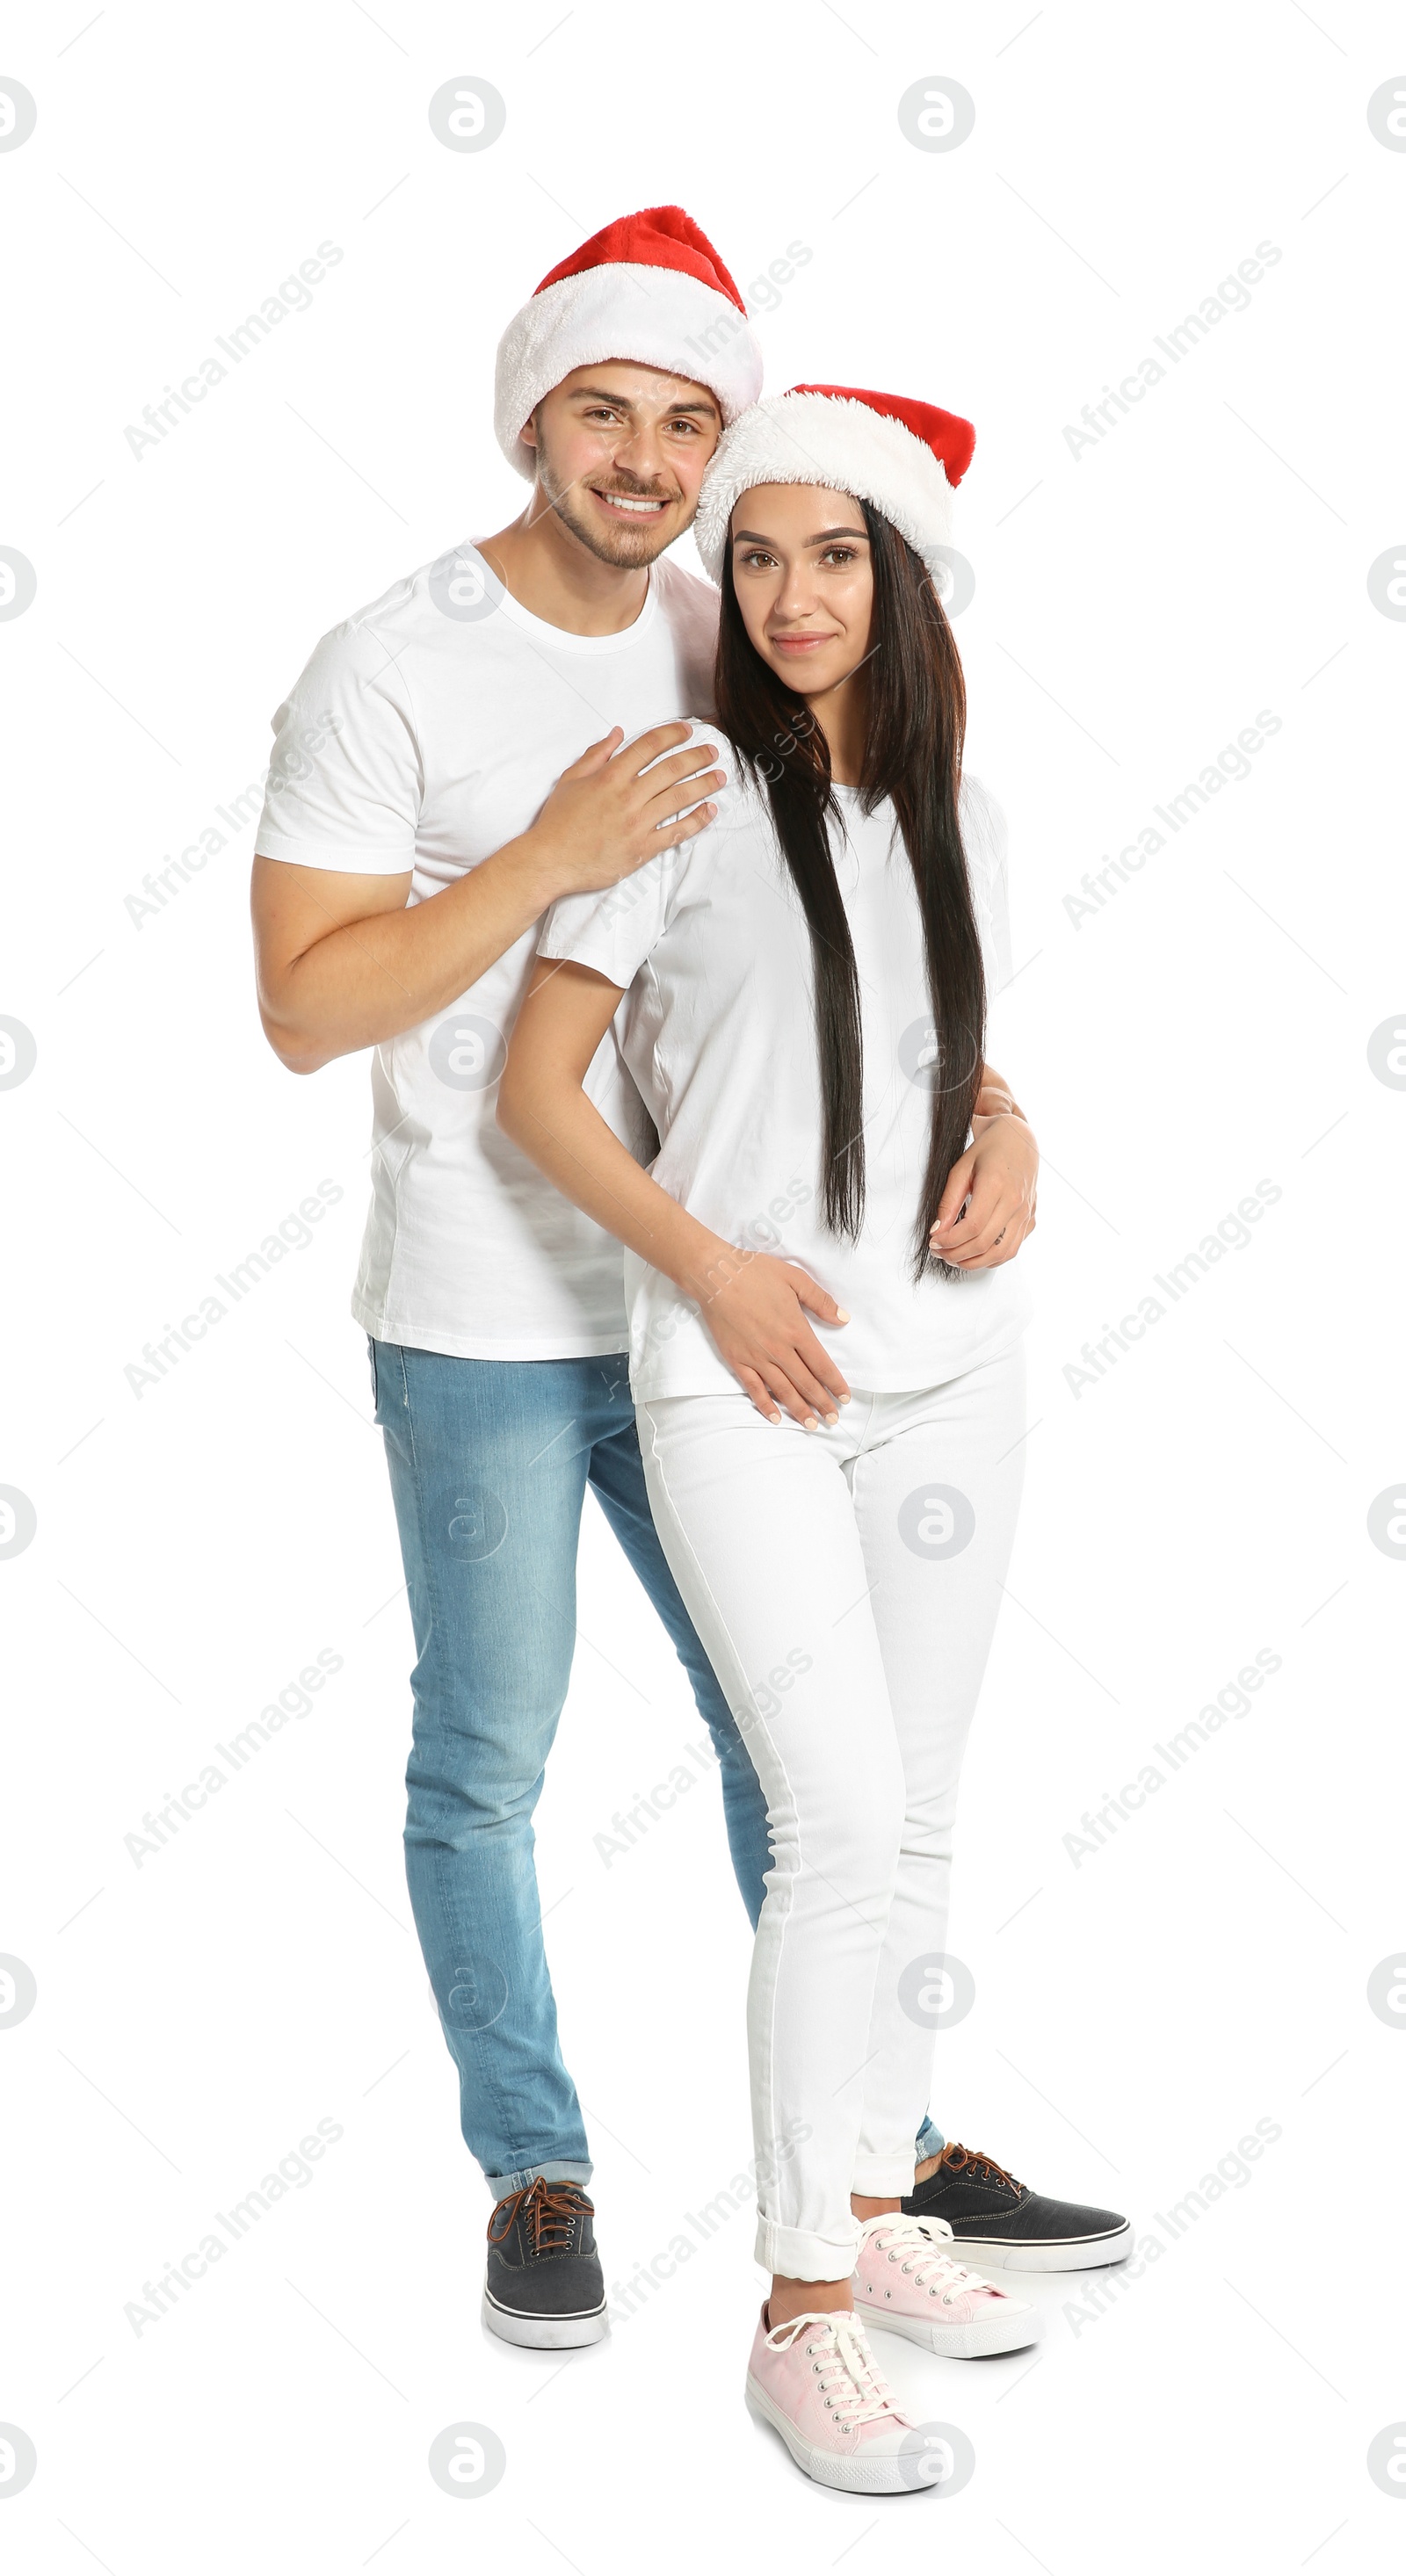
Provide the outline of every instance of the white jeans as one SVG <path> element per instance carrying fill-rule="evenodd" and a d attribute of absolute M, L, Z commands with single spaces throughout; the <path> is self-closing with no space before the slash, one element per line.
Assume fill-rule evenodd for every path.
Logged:
<path fill-rule="evenodd" d="M 958 1775 L 1010 1556 L 1023 1470 L 1024 1353 L 1020 1346 L 944 1385 L 912 1393 L 854 1393 L 834 1430 L 768 1425 L 743 1393 L 652 1398 L 636 1408 L 649 1497 L 665 1555 L 752 1756 L 767 1800 L 773 1852 L 749 1985 L 748 2031 L 759 2194 L 758 2261 L 771 2272 L 803 2279 L 846 2279 L 858 2248 L 850 2192 L 882 2198 L 909 2192 L 931 2073 L 934 1957 L 944 1952 Z"/>

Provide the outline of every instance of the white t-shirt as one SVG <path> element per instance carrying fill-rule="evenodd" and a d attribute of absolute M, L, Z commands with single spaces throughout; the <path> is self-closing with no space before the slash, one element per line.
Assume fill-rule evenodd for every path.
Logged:
<path fill-rule="evenodd" d="M 855 790 L 836 790 L 845 830 L 830 841 L 853 940 L 861 993 L 867 1200 L 858 1240 L 832 1234 L 823 1223 L 823 1120 L 809 931 L 760 791 L 740 772 L 712 826 L 607 892 L 558 901 L 542 924 L 541 953 L 581 961 L 628 990 L 615 1022 L 624 1056 L 662 1141 L 651 1174 L 672 1197 L 727 1241 L 799 1263 L 852 1317 L 844 1327 L 812 1323 L 851 1387 L 895 1392 L 938 1384 L 1005 1350 L 1018 1338 L 1031 1310 L 1021 1261 L 956 1279 L 912 1274 L 913 1231 L 928 1152 L 933 1038 L 922 927 L 910 863 L 889 802 L 866 819 Z M 625 1254 L 632 1388 L 637 1399 L 736 1389 L 695 1305 L 632 1252 Z M 990 993 L 1010 976 L 1004 816 L 976 781 L 964 778 L 959 814 Z"/>
<path fill-rule="evenodd" d="M 409 903 L 429 900 L 529 827 L 561 772 L 618 723 L 629 740 L 653 726 L 710 707 L 718 599 L 708 585 L 664 561 L 653 566 L 644 612 L 625 632 L 580 637 L 539 620 L 509 595 L 468 543 L 416 572 L 324 637 L 274 720 L 276 743 L 256 848 L 263 857 L 328 870 L 377 874 L 413 870 Z M 556 1191 L 496 1126 L 496 1084 L 536 951 L 536 928 L 528 930 L 454 1006 L 373 1052 L 373 1193 L 351 1311 L 374 1337 L 457 1355 L 503 1359 L 586 1356 L 623 1350 L 627 1336 L 620 1246 Z M 655 1146 L 610 1031 L 589 1070 L 589 1095 L 640 1160 Z"/>

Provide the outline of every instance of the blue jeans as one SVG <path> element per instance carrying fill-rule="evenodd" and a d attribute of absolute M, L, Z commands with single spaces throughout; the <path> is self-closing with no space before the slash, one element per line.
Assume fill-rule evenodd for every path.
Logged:
<path fill-rule="evenodd" d="M 588 1482 L 675 1644 L 717 1753 L 732 1866 L 754 1927 L 771 1858 L 765 1803 L 752 1763 L 664 1560 L 647 1499 L 625 1357 L 489 1362 L 374 1341 L 370 1344 L 377 1422 L 384 1435 L 416 1644 L 413 1740 L 407 1775 L 406 1867 L 411 1904 L 447 2043 L 460 2073 L 462 2131 L 496 2198 L 541 2178 L 588 2183 L 592 2172 L 580 2103 L 560 2052 L 535 1871 L 532 1819 L 568 1686 L 575 1635 L 576 1560 L 582 1503 Z M 918 2140 L 919 2157 L 938 2152 L 943 2141 L 928 2122 Z"/>

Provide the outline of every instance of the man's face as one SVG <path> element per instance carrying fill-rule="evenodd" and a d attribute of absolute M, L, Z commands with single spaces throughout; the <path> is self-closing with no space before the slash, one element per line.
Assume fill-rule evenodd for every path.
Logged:
<path fill-rule="evenodd" d="M 704 386 L 633 363 L 610 361 L 576 370 L 546 396 L 523 431 L 524 442 L 537 450 L 537 491 L 571 533 L 599 560 L 625 570 L 651 564 L 694 519 L 703 472 L 721 434 L 722 420 L 716 399 Z"/>

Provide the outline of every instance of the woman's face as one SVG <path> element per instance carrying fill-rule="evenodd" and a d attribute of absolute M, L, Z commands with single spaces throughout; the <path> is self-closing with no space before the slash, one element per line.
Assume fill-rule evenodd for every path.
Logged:
<path fill-rule="evenodd" d="M 772 484 L 756 486 L 741 496 L 732 514 L 730 541 L 734 587 L 747 633 L 756 652 L 798 697 L 811 697 L 834 689 L 861 665 L 869 652 L 873 607 L 873 570 L 863 511 L 852 495 L 813 486 Z"/>

